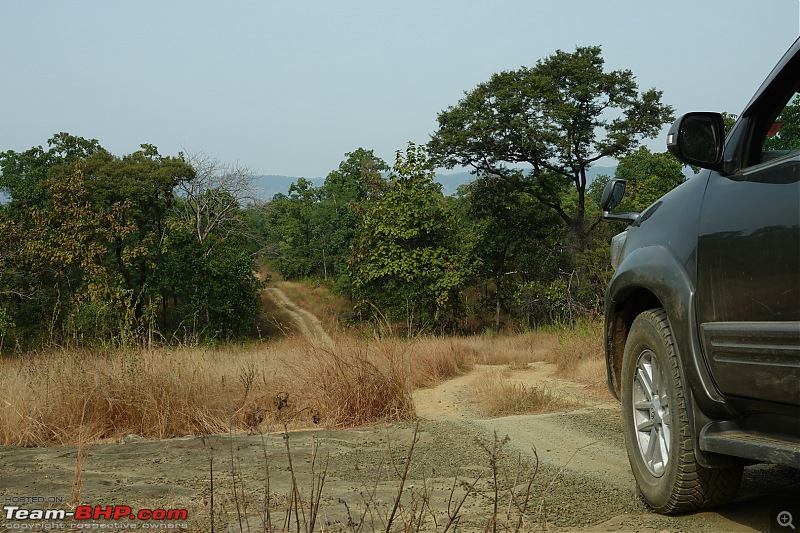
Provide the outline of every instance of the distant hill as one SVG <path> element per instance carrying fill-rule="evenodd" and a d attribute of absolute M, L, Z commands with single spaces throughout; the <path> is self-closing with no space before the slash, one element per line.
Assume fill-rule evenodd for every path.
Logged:
<path fill-rule="evenodd" d="M 254 177 L 253 183 L 256 197 L 261 200 L 268 201 L 272 199 L 274 195 L 280 193 L 287 194 L 292 183 L 296 182 L 298 178 L 278 175 L 263 175 Z M 471 172 L 438 173 L 435 180 L 442 185 L 442 192 L 447 196 L 456 194 L 458 187 L 474 180 L 475 176 Z M 616 167 L 606 167 L 598 166 L 587 169 L 587 177 L 590 183 L 598 176 L 603 174 L 613 176 Z M 324 185 L 324 178 L 323 177 L 307 178 L 317 187 Z"/>
<path fill-rule="evenodd" d="M 297 181 L 300 177 L 293 177 L 278 175 L 262 175 L 253 177 L 253 184 L 255 195 L 259 200 L 268 201 L 272 200 L 273 196 L 277 194 L 287 194 L 291 185 Z M 305 178 L 313 183 L 316 188 L 324 184 L 324 177 L 316 177 L 314 178 Z"/>
<path fill-rule="evenodd" d="M 256 198 L 262 201 L 270 201 L 277 193 L 287 194 L 292 183 L 296 182 L 300 178 L 280 175 L 261 175 L 253 177 L 253 185 Z M 438 173 L 436 179 L 442 186 L 443 193 L 448 196 L 456 194 L 458 187 L 472 181 L 475 176 L 468 172 Z M 588 169 L 587 174 L 590 182 L 603 173 L 612 177 L 616 167 L 598 167 Z M 325 183 L 323 177 L 308 178 L 317 188 Z M 10 197 L 0 190 L 0 204 L 6 203 Z"/>
<path fill-rule="evenodd" d="M 436 174 L 437 182 L 441 183 L 443 194 L 450 196 L 456 194 L 458 187 L 464 184 L 469 183 L 474 180 L 475 176 L 469 172 L 458 172 L 447 174 Z M 600 166 L 587 168 L 587 178 L 590 184 L 597 176 L 605 174 L 613 177 L 616 167 L 603 167 Z"/>

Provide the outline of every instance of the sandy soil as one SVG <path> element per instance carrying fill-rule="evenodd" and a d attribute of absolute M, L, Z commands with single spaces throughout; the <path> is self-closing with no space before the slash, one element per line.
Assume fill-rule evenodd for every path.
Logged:
<path fill-rule="evenodd" d="M 551 365 L 540 363 L 500 374 L 506 379 L 547 386 L 576 401 L 580 407 L 560 412 L 489 419 L 481 417 L 473 391 L 476 383 L 499 369 L 480 365 L 469 374 L 414 394 L 419 423 L 388 424 L 349 430 L 307 430 L 285 433 L 279 428 L 260 428 L 261 433 L 187 437 L 153 442 L 132 435 L 118 443 L 96 444 L 81 450 L 74 447 L 35 448 L 0 447 L 0 501 L 28 510 L 41 506 L 70 511 L 76 502 L 85 505 L 188 510 L 188 518 L 156 522 L 121 519 L 74 522 L 85 528 L 129 529 L 147 526 L 204 531 L 215 531 L 265 531 L 266 511 L 277 528 L 305 531 L 312 521 L 311 499 L 319 502 L 314 531 L 385 531 L 407 463 L 408 469 L 391 530 L 401 531 L 408 523 L 422 523 L 421 531 L 442 531 L 452 515 L 458 514 L 457 531 L 483 531 L 498 505 L 498 530 L 517 525 L 522 494 L 528 493 L 522 531 L 606 531 L 669 532 L 768 531 L 777 501 L 800 502 L 800 471 L 761 464 L 747 468 L 736 505 L 724 510 L 671 517 L 650 513 L 637 494 L 624 449 L 618 406 L 608 394 L 587 390 L 583 385 L 554 377 Z M 281 294 L 274 294 L 289 312 L 298 315 L 317 342 L 323 338 L 310 318 Z M 3 513 L 0 530 L 31 528 L 35 520 L 11 520 Z M 516 486 L 514 501 L 506 489 L 495 496 L 491 464 L 495 463 L 499 486 Z M 297 485 L 301 506 L 292 505 L 293 485 Z M 465 495 L 463 506 L 455 514 L 454 509 Z M 322 484 L 319 498 L 311 495 Z M 521 490 L 532 477 L 529 491 Z M 68 530 L 69 522 L 59 521 Z"/>

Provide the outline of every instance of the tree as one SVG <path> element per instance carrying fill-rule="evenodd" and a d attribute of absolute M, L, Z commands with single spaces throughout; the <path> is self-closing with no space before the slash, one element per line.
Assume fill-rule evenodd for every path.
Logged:
<path fill-rule="evenodd" d="M 255 262 L 251 252 L 249 236 L 241 231 L 229 231 L 224 226 L 210 233 L 201 241 L 194 232 L 195 227 L 187 225 L 180 219 L 175 219 L 171 225 L 169 250 L 158 279 L 163 296 L 162 323 L 161 329 L 165 335 L 174 335 L 187 341 L 196 341 L 202 339 L 228 339 L 252 333 L 261 308 L 259 296 L 262 284 L 253 273 Z M 242 224 L 238 219 L 230 223 L 237 227 Z"/>
<path fill-rule="evenodd" d="M 303 279 L 321 271 L 323 263 L 323 248 L 317 239 L 317 230 L 315 222 L 315 210 L 320 198 L 320 190 L 309 180 L 301 177 L 290 186 L 288 195 L 276 196 L 273 201 L 277 203 L 279 217 L 277 223 L 280 229 L 278 246 L 279 252 L 279 269 L 282 275 L 289 279 Z"/>
<path fill-rule="evenodd" d="M 359 208 L 361 202 L 368 198 L 377 196 L 386 186 L 386 182 L 381 173 L 389 170 L 389 166 L 380 158 L 376 157 L 372 150 L 360 148 L 345 154 L 346 159 L 340 163 L 338 169 L 329 173 L 320 191 L 320 201 L 315 210 L 315 232 L 322 251 L 323 273 L 325 279 L 332 278 L 336 281 L 336 289 L 342 293 L 352 297 L 348 266 L 352 245 L 360 215 Z"/>
<path fill-rule="evenodd" d="M 252 244 L 245 213 L 241 206 L 248 201 L 253 201 L 252 186 L 252 172 L 243 166 L 226 164 L 201 152 L 184 156 L 196 173 L 192 179 L 180 182 L 176 189 L 177 194 L 170 231 L 169 253 L 160 277 L 163 303 L 162 328 L 166 333 L 170 327 L 189 339 L 210 338 L 230 338 L 250 333 L 260 310 L 260 282 L 253 274 L 255 263 Z M 170 298 L 173 302 L 171 306 L 167 305 Z"/>
<path fill-rule="evenodd" d="M 454 318 L 458 311 L 459 293 L 466 280 L 466 272 L 458 253 L 458 231 L 457 218 L 446 207 L 440 186 L 434 182 L 434 173 L 423 148 L 410 143 L 404 154 L 399 151 L 385 191 L 364 201 L 361 208 L 362 215 L 353 244 L 353 253 L 350 267 L 354 294 L 358 308 L 364 312 L 378 309 L 389 320 L 403 318 L 418 325 L 435 323 Z"/>
<path fill-rule="evenodd" d="M 653 89 L 640 93 L 631 70 L 605 71 L 600 46 L 579 47 L 571 54 L 560 51 L 536 63 L 534 67 L 498 73 L 466 94 L 461 101 L 438 115 L 439 127 L 428 144 L 433 161 L 448 168 L 459 166 L 473 167 L 479 178 L 489 175 L 513 181 L 520 191 L 535 198 L 543 205 L 555 211 L 572 233 L 574 249 L 579 252 L 588 246 L 585 195 L 587 184 L 586 169 L 602 158 L 619 158 L 637 149 L 641 137 L 651 137 L 657 134 L 664 123 L 672 120 L 672 108 L 661 103 L 661 92 Z M 529 170 L 520 170 L 518 165 L 525 165 Z"/>
<path fill-rule="evenodd" d="M 177 187 L 178 194 L 183 200 L 176 205 L 176 213 L 185 224 L 192 230 L 198 241 L 202 243 L 213 233 L 221 233 L 223 237 L 235 232 L 244 231 L 240 209 L 244 203 L 254 201 L 252 184 L 253 174 L 249 169 L 240 165 L 225 164 L 203 152 L 196 152 L 184 156 L 186 161 L 194 170 L 194 178 L 180 182 Z"/>
<path fill-rule="evenodd" d="M 141 333 L 156 327 L 156 315 L 162 303 L 162 297 L 157 280 L 168 246 L 169 221 L 175 201 L 174 189 L 182 182 L 193 179 L 195 171 L 180 157 L 162 156 L 154 146 L 144 143 L 139 150 L 121 157 L 116 157 L 104 150 L 85 158 L 87 186 L 93 207 L 99 210 L 108 209 L 114 205 L 123 204 L 127 206 L 123 213 L 123 223 L 134 229 L 126 234 L 115 232 L 109 245 L 110 251 L 109 256 L 123 279 L 123 287 L 128 295 L 128 306 L 132 314 L 133 326 Z"/>
<path fill-rule="evenodd" d="M 40 145 L 21 153 L 10 151 L 0 153 L 0 190 L 5 190 L 11 198 L 8 210 L 18 213 L 27 206 L 42 206 L 46 198 L 46 187 L 45 182 L 49 169 L 55 166 L 80 160 L 102 149 L 97 140 L 93 139 L 89 140 L 62 132 L 53 136 L 48 142 L 49 149 L 45 151 Z"/>
<path fill-rule="evenodd" d="M 484 284 L 484 304 L 494 310 L 494 328 L 499 329 L 501 325 L 501 311 L 506 311 L 516 318 L 524 318 L 529 325 L 550 315 L 548 307 L 537 295 L 521 288 L 536 283 L 544 287 L 557 277 L 566 259 L 561 244 L 562 234 L 553 218 L 557 216 L 551 211 L 542 209 L 530 195 L 522 194 L 510 181 L 492 176 L 486 176 L 461 188 L 459 201 L 464 214 L 462 224 L 467 234 L 467 263 L 472 266 L 478 284 Z M 495 290 L 492 294 L 488 284 Z"/>
<path fill-rule="evenodd" d="M 153 145 L 143 144 L 139 150 L 121 157 L 113 156 L 96 142 L 62 133 L 50 138 L 48 151 L 38 146 L 22 153 L 6 152 L 0 155 L 0 187 L 9 192 L 11 200 L 0 208 L 0 342 L 6 344 L 7 339 L 22 347 L 68 342 L 81 344 L 140 341 L 158 334 L 169 336 L 182 326 L 196 338 L 240 335 L 253 326 L 259 305 L 258 282 L 252 274 L 253 260 L 246 234 L 234 230 L 243 226 L 238 201 L 225 191 L 192 189 L 185 184 L 195 178 L 194 169 L 181 157 L 162 156 Z M 176 189 L 198 192 L 195 196 L 178 198 Z M 196 218 L 181 218 L 190 210 Z"/>
<path fill-rule="evenodd" d="M 22 334 L 29 338 L 45 332 L 48 342 L 59 342 L 66 338 L 91 338 L 120 335 L 124 329 L 136 335 L 153 326 L 159 298 L 155 277 L 165 251 L 166 221 L 176 183 L 191 177 L 192 170 L 181 159 L 160 156 L 154 146 L 143 144 L 141 150 L 120 158 L 109 153 L 96 142 L 61 133 L 49 140 L 49 151 L 37 147 L 22 153 L 5 152 L 0 160 L 3 186 L 10 192 L 11 200 L 0 213 L 0 225 L 4 226 L 3 248 L 12 252 L 3 256 L 2 284 L 17 296 L 5 304 L 13 313 Z"/>
<path fill-rule="evenodd" d="M 14 325 L 14 344 L 37 343 L 41 340 L 55 341 L 62 335 L 64 323 L 74 317 L 78 304 L 87 305 L 91 299 L 98 299 L 113 281 L 99 257 L 102 253 L 94 241 L 108 236 L 110 227 L 128 231 L 120 226 L 121 206 L 110 206 L 102 212 L 91 208 L 84 160 L 103 151 L 98 142 L 60 132 L 48 140 L 48 150 L 38 146 L 21 153 L 9 151 L 0 154 L 0 187 L 10 195 L 9 203 L 0 207 L 0 308 Z M 87 289 L 87 298 L 77 299 L 77 291 Z"/>
<path fill-rule="evenodd" d="M 622 204 L 616 211 L 626 211 L 641 212 L 664 195 L 685 181 L 686 179 L 681 162 L 668 152 L 652 153 L 645 146 L 621 159 L 615 171 L 615 177 L 626 180 L 626 193 Z M 599 181 L 595 189 L 601 192 L 602 182 Z"/>

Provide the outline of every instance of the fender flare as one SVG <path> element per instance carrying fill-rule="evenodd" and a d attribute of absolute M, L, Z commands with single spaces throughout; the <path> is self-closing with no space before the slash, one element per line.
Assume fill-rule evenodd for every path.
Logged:
<path fill-rule="evenodd" d="M 699 330 L 696 322 L 694 286 L 684 265 L 664 246 L 652 245 L 635 249 L 625 257 L 607 288 L 605 313 L 606 325 L 606 359 L 609 384 L 612 393 L 617 397 L 618 374 L 629 327 L 636 315 L 648 308 L 659 306 L 665 310 L 677 353 L 680 375 L 684 384 L 686 406 L 698 460 L 706 466 L 725 466 L 726 460 L 713 454 L 704 454 L 699 450 L 698 441 L 700 430 L 714 418 L 735 416 L 714 383 L 699 342 Z M 647 291 L 658 301 L 635 304 L 645 306 L 625 309 L 629 297 L 634 298 L 637 291 Z M 620 324 L 620 314 L 625 322 Z"/>

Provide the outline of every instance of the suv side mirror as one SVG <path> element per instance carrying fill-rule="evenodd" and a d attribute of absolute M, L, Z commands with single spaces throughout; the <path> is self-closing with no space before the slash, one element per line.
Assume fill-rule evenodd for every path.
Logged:
<path fill-rule="evenodd" d="M 668 133 L 667 142 L 667 147 L 670 153 L 684 163 L 712 170 L 721 170 L 725 138 L 724 121 L 721 114 L 710 112 L 692 112 L 679 117 L 673 124 Z"/>
<path fill-rule="evenodd" d="M 624 195 L 626 187 L 626 181 L 621 179 L 612 179 L 606 184 L 601 197 L 601 209 L 605 212 L 611 211 L 613 209 L 620 203 Z"/>
<path fill-rule="evenodd" d="M 625 180 L 615 178 L 610 180 L 606 185 L 602 194 L 600 203 L 603 214 L 603 219 L 609 220 L 622 221 L 627 222 L 629 225 L 638 219 L 640 213 L 623 213 L 615 214 L 609 212 L 621 202 L 625 192 L 626 184 Z"/>

